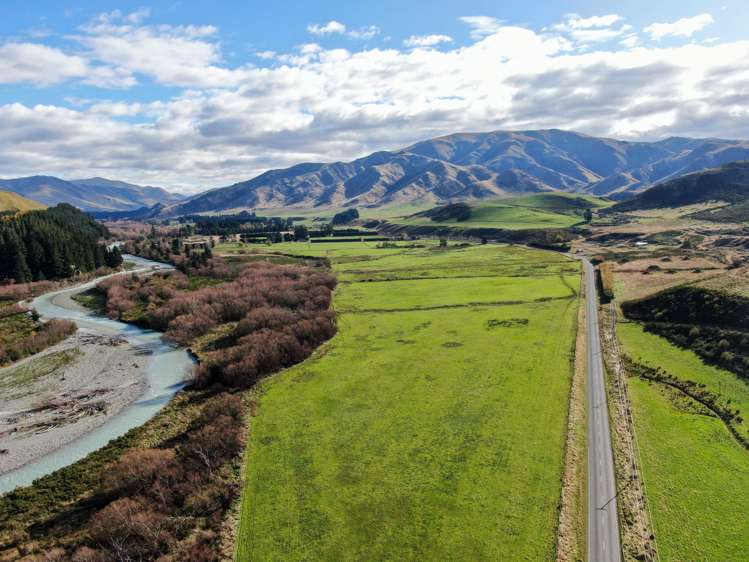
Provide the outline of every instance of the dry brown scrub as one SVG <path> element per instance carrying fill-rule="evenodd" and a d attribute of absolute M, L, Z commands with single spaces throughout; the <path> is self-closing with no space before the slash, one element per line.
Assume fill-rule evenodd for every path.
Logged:
<path fill-rule="evenodd" d="M 724 265 L 717 261 L 702 257 L 690 256 L 686 260 L 681 256 L 666 256 L 669 261 L 664 261 L 664 257 L 640 259 L 618 264 L 613 269 L 615 293 L 619 302 L 642 298 L 662 290 L 687 283 L 692 283 L 724 275 L 726 270 Z"/>
<path fill-rule="evenodd" d="M 616 477 L 619 491 L 618 502 L 622 548 L 626 561 L 653 561 L 658 559 L 657 549 L 640 467 L 640 460 L 628 394 L 626 375 L 622 366 L 615 326 L 615 306 L 603 307 L 601 313 L 602 341 L 607 377 L 608 392 L 611 399 L 609 403 L 612 427 Z"/>
<path fill-rule="evenodd" d="M 111 317 L 128 319 L 127 313 L 135 308 L 144 311 L 137 321 L 165 333 L 168 338 L 184 346 L 191 346 L 201 339 L 201 364 L 197 372 L 198 385 L 205 386 L 217 381 L 232 387 L 249 387 L 260 377 L 306 359 L 319 344 L 333 336 L 336 330 L 335 314 L 329 309 L 336 280 L 329 271 L 297 266 L 282 266 L 258 262 L 248 266 L 232 281 L 191 291 L 186 290 L 187 278 L 179 273 L 149 277 L 110 278 L 99 286 L 107 297 L 107 307 Z"/>
<path fill-rule="evenodd" d="M 586 416 L 585 405 L 586 395 L 585 384 L 587 363 L 586 358 L 587 348 L 586 313 L 586 306 L 579 306 L 577 322 L 578 329 L 575 347 L 573 377 L 571 386 L 565 455 L 565 469 L 563 478 L 561 502 L 557 540 L 557 562 L 573 562 L 585 559 L 586 533 Z M 585 283 L 581 284 L 580 303 L 585 303 Z"/>

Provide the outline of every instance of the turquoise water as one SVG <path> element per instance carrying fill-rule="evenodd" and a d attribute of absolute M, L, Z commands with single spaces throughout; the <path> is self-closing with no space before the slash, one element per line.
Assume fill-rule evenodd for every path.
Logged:
<path fill-rule="evenodd" d="M 144 393 L 133 403 L 92 431 L 53 451 L 12 471 L 0 475 L 0 493 L 5 493 L 17 487 L 31 484 L 36 479 L 75 462 L 105 445 L 111 440 L 144 423 L 154 416 L 183 387 L 190 374 L 193 361 L 186 351 L 166 342 L 160 333 L 105 318 L 86 311 L 66 308 L 54 302 L 61 295 L 82 292 L 100 282 L 102 277 L 85 284 L 43 295 L 35 299 L 32 305 L 44 320 L 59 318 L 75 321 L 80 331 L 107 336 L 120 335 L 150 355 L 144 374 L 146 386 Z M 135 272 L 152 271 L 153 266 L 168 270 L 170 266 L 131 256 L 125 256 L 126 260 L 136 264 Z"/>

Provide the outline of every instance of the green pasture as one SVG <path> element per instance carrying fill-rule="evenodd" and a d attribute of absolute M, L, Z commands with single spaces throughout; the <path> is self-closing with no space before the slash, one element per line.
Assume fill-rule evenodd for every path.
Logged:
<path fill-rule="evenodd" d="M 749 520 L 746 515 L 749 498 L 749 453 L 734 439 L 721 421 L 691 399 L 665 386 L 630 377 L 629 382 L 636 429 L 642 456 L 642 468 L 661 560 L 677 561 L 710 560 L 742 560 L 749 551 Z M 680 378 L 701 383 L 743 412 L 749 413 L 749 385 L 730 372 L 704 364 L 695 353 L 672 346 L 666 339 L 644 332 L 641 326 L 633 323 L 621 323 L 618 329 L 624 350 L 635 359 L 650 366 L 658 366 Z M 744 421 L 743 430 L 748 430 Z"/>
<path fill-rule="evenodd" d="M 457 228 L 492 228 L 514 230 L 560 228 L 567 228 L 583 221 L 583 212 L 586 207 L 595 208 L 609 206 L 609 202 L 595 197 L 584 195 L 556 193 L 544 193 L 531 195 L 472 202 L 470 204 L 472 211 L 470 218 L 464 221 L 449 220 L 445 221 L 434 221 L 427 217 L 417 217 L 411 216 L 390 220 L 394 223 L 412 226 L 449 226 Z"/>
<path fill-rule="evenodd" d="M 466 560 L 551 560 L 554 556 L 578 298 L 579 264 L 563 256 L 524 248 L 494 245 L 440 248 L 431 242 L 421 247 L 378 248 L 368 243 L 314 245 L 300 244 L 275 245 L 267 250 L 328 257 L 341 279 L 334 302 L 339 314 L 339 334 L 309 360 L 264 381 L 258 388 L 259 406 L 251 424 L 236 560 Z M 362 275 L 377 275 L 377 281 L 362 280 Z"/>

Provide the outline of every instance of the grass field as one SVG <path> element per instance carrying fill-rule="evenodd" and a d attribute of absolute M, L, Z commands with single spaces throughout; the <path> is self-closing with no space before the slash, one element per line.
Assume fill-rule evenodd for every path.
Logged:
<path fill-rule="evenodd" d="M 327 257 L 340 277 L 335 303 L 339 313 L 339 334 L 306 362 L 266 380 L 259 388 L 259 408 L 252 422 L 238 544 L 237 560 L 548 560 L 554 557 L 577 305 L 579 264 L 558 254 L 501 246 L 375 248 L 373 243 L 273 245 L 272 251 Z M 237 252 L 237 248 L 217 246 L 217 253 Z"/>
<path fill-rule="evenodd" d="M 749 503 L 749 453 L 738 444 L 719 419 L 707 415 L 707 411 L 695 402 L 658 384 L 650 384 L 640 379 L 630 377 L 629 382 L 636 429 L 642 456 L 643 472 L 661 559 L 672 561 L 713 560 L 741 560 L 749 550 L 749 521 L 746 517 L 746 508 Z M 663 338 L 647 333 L 637 324 L 625 323 L 619 326 L 619 335 L 624 349 L 630 356 L 649 366 L 660 366 L 666 371 L 681 378 L 705 384 L 706 388 L 723 396 L 743 412 L 749 412 L 749 385 L 731 373 L 705 364 L 692 352 L 676 348 Z"/>
<path fill-rule="evenodd" d="M 585 195 L 553 193 L 506 198 L 471 203 L 472 213 L 468 220 L 459 222 L 455 220 L 434 221 L 427 217 L 414 217 L 396 218 L 390 221 L 396 224 L 416 226 L 450 226 L 458 228 L 499 228 L 512 230 L 554 228 L 566 228 L 583 221 L 583 211 L 586 205 L 594 208 L 608 206 L 610 203 L 601 199 Z"/>

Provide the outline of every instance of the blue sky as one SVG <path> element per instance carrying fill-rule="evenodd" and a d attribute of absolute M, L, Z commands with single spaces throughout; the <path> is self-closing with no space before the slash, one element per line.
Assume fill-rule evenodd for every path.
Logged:
<path fill-rule="evenodd" d="M 557 127 L 629 139 L 653 139 L 673 135 L 738 137 L 748 129 L 749 8 L 744 0 L 509 2 L 485 1 L 271 2 L 26 2 L 3 1 L 0 14 L 0 177 L 45 173 L 67 177 L 101 175 L 192 191 L 243 180 L 267 169 L 309 160 L 351 159 L 379 149 L 395 149 L 423 138 L 457 131 Z"/>

